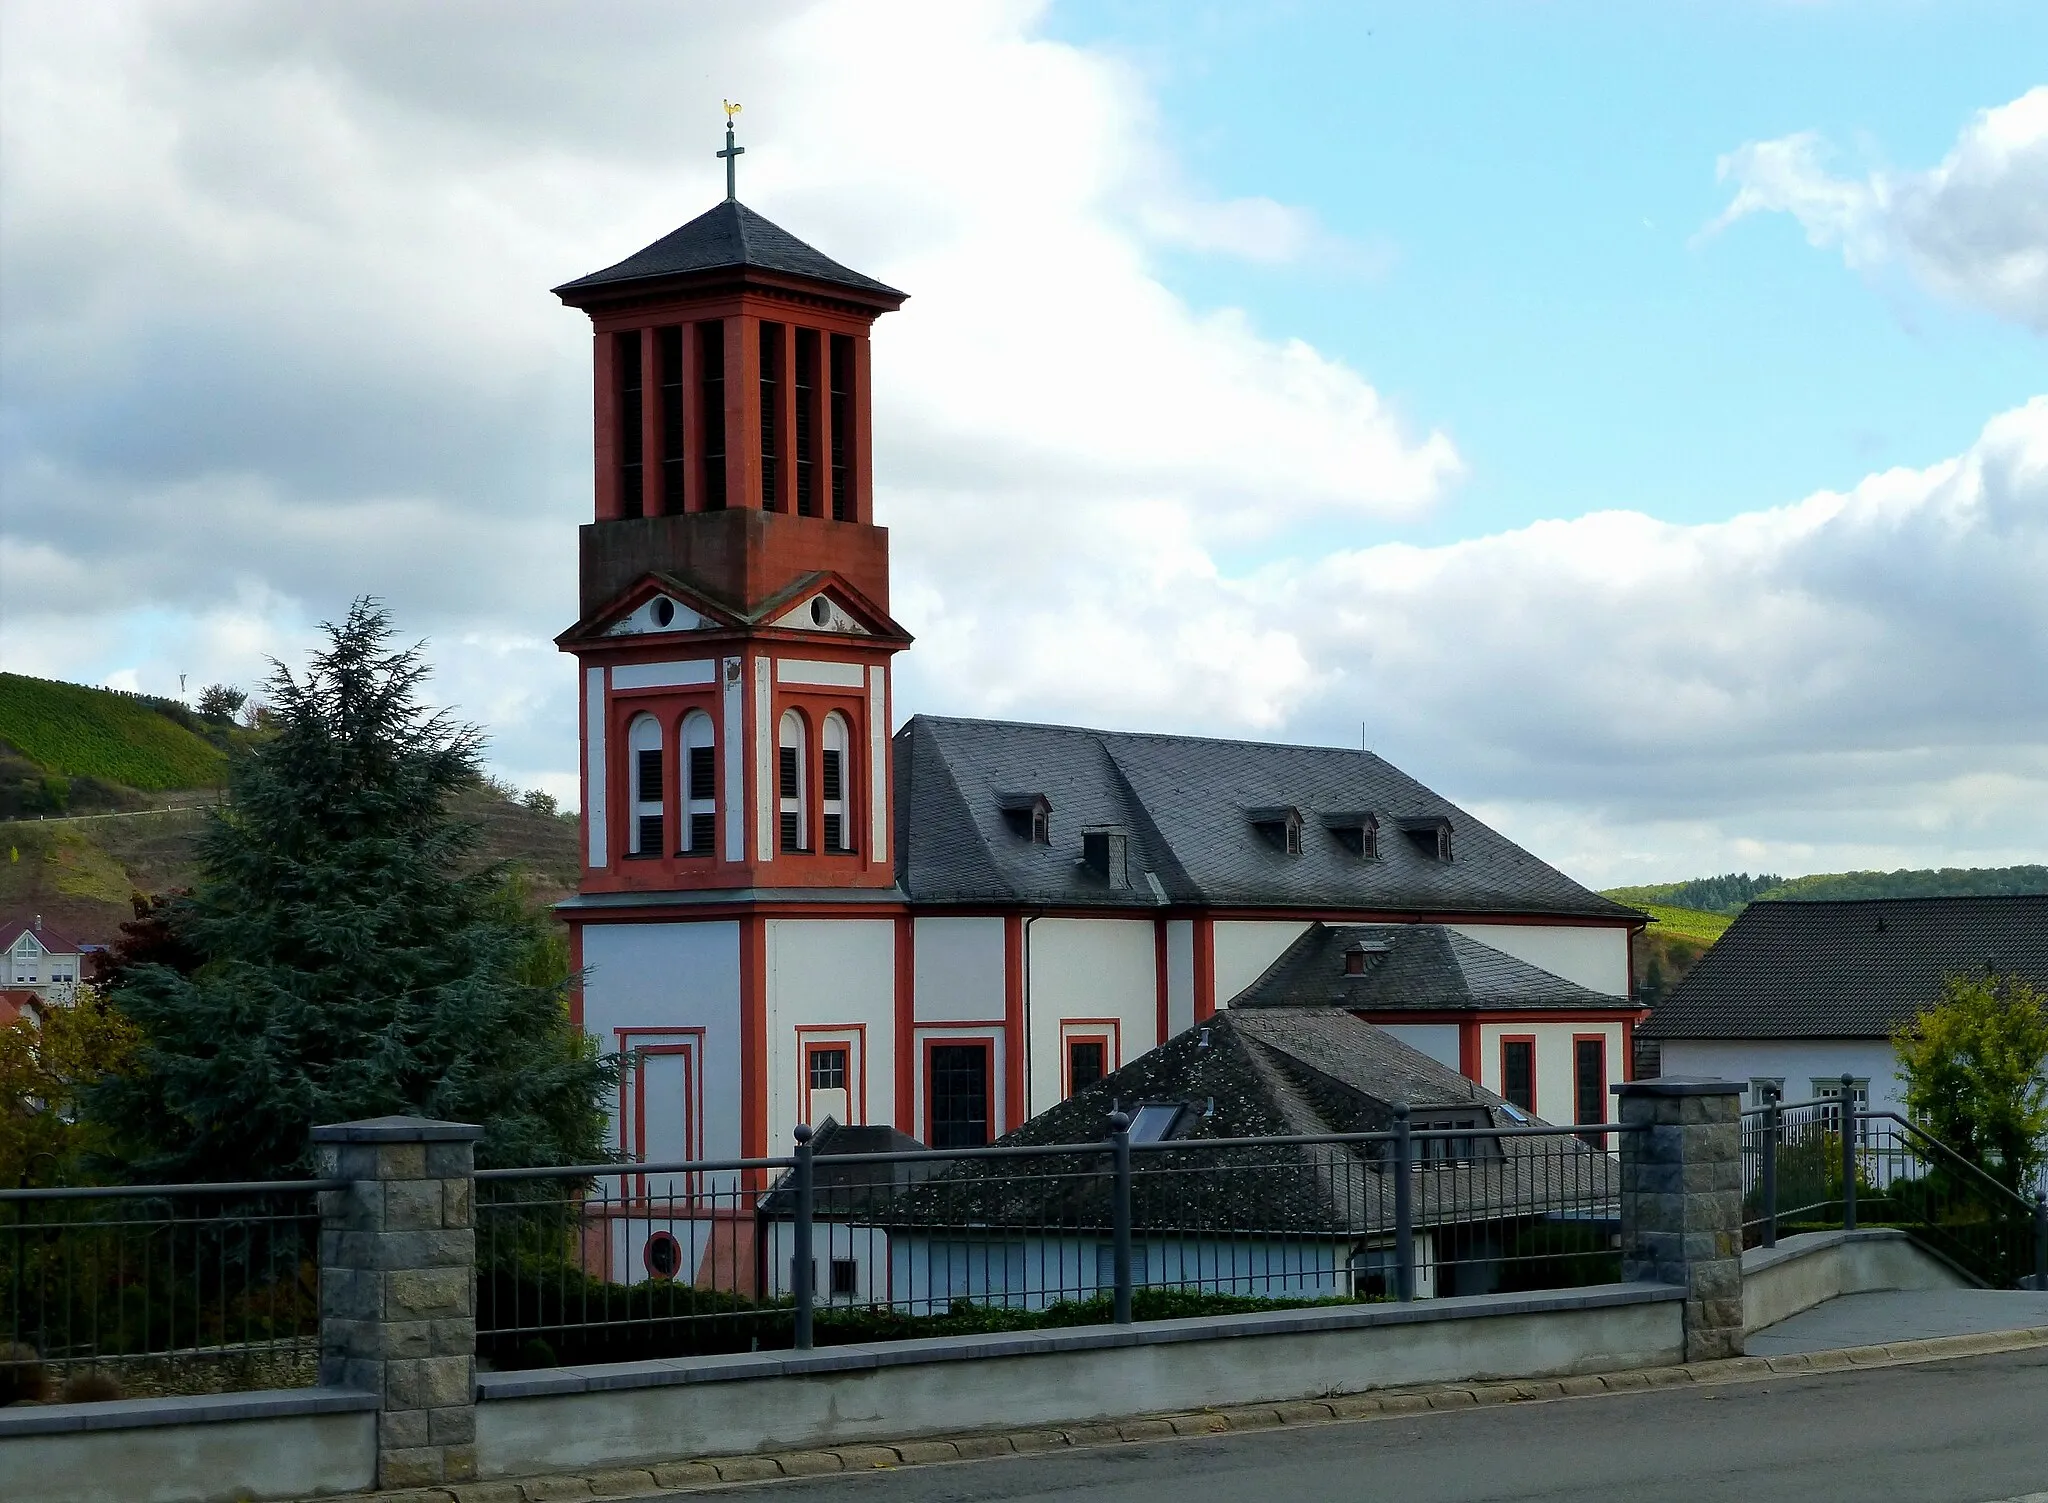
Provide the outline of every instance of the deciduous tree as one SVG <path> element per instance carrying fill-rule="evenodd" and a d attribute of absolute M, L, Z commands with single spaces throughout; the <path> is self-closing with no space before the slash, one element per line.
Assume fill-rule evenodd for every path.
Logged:
<path fill-rule="evenodd" d="M 1906 1103 L 1935 1137 L 2012 1188 L 2030 1185 L 2048 1153 L 2048 997 L 2024 979 L 1995 973 L 1947 978 L 1939 1000 L 1894 1035 Z"/>

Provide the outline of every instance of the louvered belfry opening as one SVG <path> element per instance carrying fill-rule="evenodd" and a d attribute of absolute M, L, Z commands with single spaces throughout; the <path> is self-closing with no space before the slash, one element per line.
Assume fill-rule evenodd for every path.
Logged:
<path fill-rule="evenodd" d="M 725 343 L 723 322 L 707 319 L 696 325 L 701 414 L 700 425 L 702 457 L 703 510 L 723 510 L 726 504 L 726 437 L 724 377 Z"/>
<path fill-rule="evenodd" d="M 819 515 L 816 456 L 819 338 L 816 330 L 798 328 L 795 339 L 795 420 L 796 510 L 802 516 Z"/>
<path fill-rule="evenodd" d="M 852 411 L 851 392 L 853 377 L 853 341 L 849 336 L 835 334 L 830 337 L 829 360 L 829 398 L 831 497 L 831 516 L 834 521 L 849 521 L 852 515 L 852 493 L 850 480 Z"/>
<path fill-rule="evenodd" d="M 615 410 L 616 420 L 615 446 L 618 462 L 618 485 L 622 515 L 641 516 L 643 509 L 644 446 L 643 373 L 640 331 L 634 330 L 614 335 Z"/>
<path fill-rule="evenodd" d="M 686 508 L 685 406 L 683 328 L 669 325 L 656 331 L 658 360 L 661 448 L 661 504 L 663 515 L 681 515 Z"/>
<path fill-rule="evenodd" d="M 758 327 L 759 370 L 760 498 L 763 510 L 780 511 L 778 422 L 783 325 L 764 321 Z"/>

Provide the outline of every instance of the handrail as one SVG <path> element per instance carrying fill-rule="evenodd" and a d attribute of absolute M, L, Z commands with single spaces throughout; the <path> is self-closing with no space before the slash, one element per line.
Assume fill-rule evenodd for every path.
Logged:
<path fill-rule="evenodd" d="M 0 1201 L 35 1201 L 76 1199 L 151 1198 L 162 1196 L 310 1192 L 347 1189 L 351 1182 L 346 1180 L 308 1179 L 283 1181 L 208 1182 L 161 1185 L 130 1185 L 24 1188 L 0 1188 Z"/>
<path fill-rule="evenodd" d="M 792 1157 L 715 1160 L 688 1160 L 645 1163 L 616 1161 L 610 1163 L 475 1171 L 477 1181 L 592 1178 L 629 1175 L 685 1174 L 759 1169 L 788 1170 L 796 1165 Z M 927 1149 L 816 1155 L 816 1163 L 831 1166 L 994 1160 L 1106 1153 L 1113 1151 L 1113 1139 L 1060 1144 L 994 1146 L 966 1149 Z M 1133 1152 L 1223 1148 L 1376 1144 L 1394 1142 L 1394 1132 L 1359 1133 L 1228 1138 L 1189 1138 L 1130 1144 Z M 1602 1122 L 1559 1126 L 1459 1129 L 1415 1129 L 1409 1136 L 1419 1140 L 1556 1137 L 1577 1139 L 1588 1135 L 1638 1132 L 1642 1124 Z"/>
<path fill-rule="evenodd" d="M 2031 1215 L 2034 1209 L 2033 1203 L 1996 1179 L 1912 1122 L 1895 1112 L 1860 1112 L 1855 1115 L 1861 1121 L 1889 1120 L 1904 1128 L 1923 1145 L 1934 1150 L 1993 1190 L 2005 1196 Z"/>

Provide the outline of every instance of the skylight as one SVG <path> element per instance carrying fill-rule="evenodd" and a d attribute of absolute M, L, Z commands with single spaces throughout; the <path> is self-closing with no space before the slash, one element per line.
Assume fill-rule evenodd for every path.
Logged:
<path fill-rule="evenodd" d="M 1183 1110 L 1182 1103 L 1148 1103 L 1140 1106 L 1131 1121 L 1129 1135 L 1131 1143 L 1152 1143 L 1167 1138 Z"/>

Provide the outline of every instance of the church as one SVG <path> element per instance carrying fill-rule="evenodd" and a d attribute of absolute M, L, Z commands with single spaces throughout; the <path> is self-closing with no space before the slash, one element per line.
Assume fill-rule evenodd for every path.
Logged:
<path fill-rule="evenodd" d="M 1337 1004 L 1548 1121 L 1603 1120 L 1609 1081 L 1627 1078 L 1632 1054 L 1631 945 L 1645 917 L 1587 890 L 1370 752 L 919 715 L 895 724 L 891 667 L 913 639 L 890 614 L 889 534 L 873 520 L 871 333 L 907 294 L 837 263 L 737 201 L 729 130 L 727 200 L 623 260 L 554 290 L 594 326 L 594 518 L 579 530 L 579 619 L 557 641 L 579 664 L 583 864 L 579 893 L 561 906 L 583 981 L 572 1002 L 581 1028 L 630 1059 L 617 1104 L 615 1148 L 643 1162 L 783 1154 L 799 1122 L 892 1128 L 938 1148 L 989 1142 L 1247 995 Z"/>

